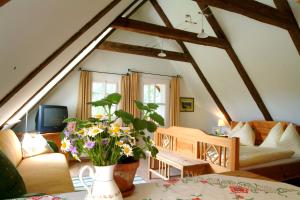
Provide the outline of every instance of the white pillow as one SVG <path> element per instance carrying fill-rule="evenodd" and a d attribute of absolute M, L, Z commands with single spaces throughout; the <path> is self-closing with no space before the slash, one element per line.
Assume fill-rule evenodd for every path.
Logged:
<path fill-rule="evenodd" d="M 241 122 L 240 122 L 237 124 L 236 125 L 233 129 L 229 130 L 228 129 L 228 134 L 227 134 L 230 138 L 233 134 L 234 135 L 235 132 L 239 130 L 243 127 L 243 123 Z"/>
<path fill-rule="evenodd" d="M 276 148 L 278 145 L 280 139 L 284 131 L 281 123 L 279 121 L 269 132 L 267 136 L 263 142 L 264 143 L 260 144 L 260 147 L 267 147 Z"/>
<path fill-rule="evenodd" d="M 295 153 L 299 154 L 300 152 L 300 136 L 295 127 L 293 124 L 289 124 L 287 128 L 286 128 L 279 141 L 278 147 L 282 148 L 283 149 L 293 150 Z"/>
<path fill-rule="evenodd" d="M 52 148 L 48 145 L 47 141 L 42 135 L 34 133 L 25 133 L 23 139 L 21 143 L 22 149 L 22 154 L 23 158 L 31 157 L 37 155 L 45 153 L 51 153 L 53 152 Z"/>
<path fill-rule="evenodd" d="M 251 127 L 248 123 L 244 123 L 246 124 L 241 128 L 235 132 L 234 133 L 231 137 L 236 137 L 240 138 L 240 144 L 245 145 L 254 146 L 255 142 L 255 134 Z"/>

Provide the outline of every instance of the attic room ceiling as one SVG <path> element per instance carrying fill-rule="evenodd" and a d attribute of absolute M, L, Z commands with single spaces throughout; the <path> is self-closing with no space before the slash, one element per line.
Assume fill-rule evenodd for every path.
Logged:
<path fill-rule="evenodd" d="M 171 39 L 176 40 L 177 44 L 173 45 L 176 51 L 173 54 L 189 61 L 215 102 L 228 120 L 231 121 L 232 107 L 227 101 L 222 91 L 217 88 L 215 81 L 208 77 L 207 67 L 202 65 L 203 61 L 198 58 L 200 57 L 196 52 L 204 47 L 199 46 L 193 47 L 191 43 L 219 47 L 222 49 L 216 51 L 225 52 L 230 59 L 228 62 L 228 66 L 232 65 L 237 70 L 232 72 L 243 81 L 240 89 L 247 92 L 248 100 L 252 98 L 256 104 L 265 119 L 269 120 L 276 119 L 278 114 L 270 111 L 270 103 L 267 96 L 268 92 L 261 87 L 261 83 L 257 86 L 258 81 L 250 67 L 251 65 L 245 59 L 245 53 L 241 54 L 241 49 L 236 45 L 240 43 L 235 39 L 243 36 L 233 37 L 233 35 L 242 30 L 237 31 L 233 34 L 228 33 L 236 29 L 232 27 L 228 29 L 227 25 L 239 18 L 246 21 L 250 18 L 251 23 L 259 24 L 263 22 L 263 27 L 268 27 L 272 24 L 280 27 L 275 29 L 282 33 L 282 28 L 286 29 L 288 33 L 293 41 L 292 46 L 294 45 L 299 52 L 299 28 L 298 26 L 300 9 L 293 1 L 289 1 L 292 10 L 289 10 L 288 4 L 278 0 L 273 1 L 269 0 L 265 0 L 255 1 L 247 0 L 248 5 L 237 0 L 227 0 L 223 1 L 219 0 L 199 0 L 195 1 L 169 0 L 152 1 L 143 1 L 145 4 L 137 10 L 136 14 L 129 19 L 119 19 L 113 23 L 113 27 L 119 29 L 108 38 L 107 42 L 97 48 L 106 48 L 111 50 L 118 45 L 118 52 L 139 49 L 131 44 L 121 44 L 113 40 L 115 34 L 120 34 L 122 28 L 124 32 L 129 30 L 144 34 L 151 34 L 153 36 L 165 37 Z M 211 9 L 207 9 L 209 16 L 205 22 L 205 30 L 209 33 L 210 37 L 206 39 L 200 39 L 195 37 L 197 33 L 201 30 L 199 23 L 195 26 L 181 27 L 180 25 L 186 13 L 191 14 L 194 20 L 199 22 L 199 7 L 203 8 L 209 5 Z M 147 50 L 154 56 L 157 50 L 150 47 Z M 272 14 L 272 17 L 263 15 L 266 12 Z M 229 21 L 224 21 L 224 16 L 228 16 Z M 299 54 L 294 60 L 299 60 Z M 126 53 L 140 53 L 138 51 Z M 206 48 L 216 49 L 213 47 L 205 47 Z M 232 16 L 242 15 L 234 18 Z M 259 9 L 252 9 L 258 6 Z M 3 6 L 8 6 L 10 2 Z M 183 52 L 183 54 L 178 54 L 178 52 Z M 252 104 L 252 109 L 256 106 Z M 171 29 L 175 27 L 177 30 Z M 268 103 L 265 104 L 266 99 Z"/>

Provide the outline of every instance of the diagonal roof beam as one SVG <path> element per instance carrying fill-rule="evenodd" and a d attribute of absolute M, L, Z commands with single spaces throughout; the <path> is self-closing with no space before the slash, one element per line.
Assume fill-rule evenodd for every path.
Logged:
<path fill-rule="evenodd" d="M 228 11 L 237 13 L 259 21 L 265 23 L 280 27 L 288 31 L 297 49 L 299 56 L 300 54 L 300 30 L 298 24 L 288 3 L 287 0 L 273 0 L 277 8 L 277 9 L 264 4 L 257 1 L 251 0 L 242 0 L 244 1 L 236 0 L 193 0 L 202 4 L 211 6 L 223 9 Z"/>
<path fill-rule="evenodd" d="M 118 4 L 122 0 L 114 0 L 109 4 L 88 22 L 77 32 L 71 37 L 61 46 L 54 52 L 48 57 L 38 66 L 32 71 L 16 86 L 4 97 L 0 100 L 0 107 L 2 106 L 10 99 L 30 81 L 40 72 L 51 62 L 58 56 L 68 47 L 81 36 L 103 17 L 106 14 Z"/>
<path fill-rule="evenodd" d="M 193 58 L 188 49 L 185 45 L 181 40 L 177 40 L 177 42 L 180 46 L 185 54 L 190 58 L 190 62 L 196 72 L 198 76 L 216 104 L 221 112 L 222 112 L 224 116 L 228 122 L 229 123 L 232 121 L 230 116 L 229 115 L 221 102 L 209 83 L 196 62 Z M 170 21 L 166 15 L 161 7 L 156 0 L 150 0 L 153 6 L 167 27 L 172 28 L 174 28 Z"/>
<path fill-rule="evenodd" d="M 269 112 L 262 99 L 250 78 L 245 69 L 234 50 L 230 44 L 226 36 L 218 22 L 211 11 L 206 5 L 199 2 L 197 2 L 199 7 L 203 10 L 206 9 L 204 13 L 208 15 L 208 18 L 206 15 L 206 18 L 209 23 L 216 34 L 218 38 L 221 38 L 225 40 L 228 44 L 226 49 L 225 49 L 227 53 L 234 65 L 240 76 L 248 89 L 248 90 L 262 113 L 265 119 L 268 120 L 272 121 L 272 118 Z"/>
<path fill-rule="evenodd" d="M 287 29 L 292 26 L 293 26 L 293 21 L 286 16 L 281 13 L 276 9 L 264 4 L 257 1 L 251 0 L 199 0 L 195 0 L 195 1 L 211 6 L 223 9 L 228 11 L 237 13 L 248 17 L 257 20 L 261 22 L 270 24 L 281 27 L 285 29 Z M 283 0 L 281 1 L 285 1 L 287 0 Z"/>
<path fill-rule="evenodd" d="M 3 123 L 0 122 L 0 129 L 2 129 L 4 125 L 5 124 L 9 121 L 13 119 L 15 115 L 18 115 L 22 110 L 25 107 L 37 96 L 56 78 L 73 62 L 85 51 L 86 51 L 88 47 L 92 45 L 100 37 L 108 32 L 113 31 L 110 28 L 112 23 L 111 23 L 101 32 L 88 44 L 77 53 L 61 70 L 52 77 L 49 80 L 46 84 L 45 84 L 21 106 L 20 106 L 18 110 L 16 111 Z M 60 79 L 51 89 L 46 92 L 40 100 L 47 94 L 50 92 L 62 81 L 73 71 L 69 70 L 63 77 L 59 78 Z M 78 63 L 71 69 L 73 69 L 77 66 L 89 55 L 93 52 L 97 46 L 94 46 L 90 51 L 81 58 L 80 59 Z M 117 18 L 122 16 L 133 6 L 139 1 L 135 0 L 126 8 L 125 9 Z M 115 7 L 110 7 L 110 3 L 104 10 L 101 10 L 106 13 L 104 15 L 112 10 Z M 106 37 L 105 37 L 100 40 L 99 44 L 104 41 Z M 119 0 L 118 3 L 122 1 L 120 0 Z M 131 12 L 129 15 L 132 14 Z"/>
<path fill-rule="evenodd" d="M 130 19 L 120 18 L 119 17 L 112 25 L 113 28 L 134 32 L 151 35 L 164 38 L 176 40 L 181 40 L 187 42 L 203 45 L 221 48 L 226 48 L 227 43 L 222 39 L 217 38 L 213 37 L 209 37 L 204 39 L 198 38 L 196 33 L 189 32 L 177 29 L 161 26 L 149 23 L 139 21 Z"/>
<path fill-rule="evenodd" d="M 127 44 L 116 42 L 115 42 L 106 41 L 97 47 L 97 49 L 122 53 L 126 53 L 131 54 L 145 56 L 163 59 L 179 61 L 186 62 L 190 62 L 190 61 L 189 57 L 182 53 L 171 51 L 163 50 L 166 54 L 166 56 L 164 57 L 160 57 L 156 56 L 162 51 L 159 49 L 141 46 Z"/>
<path fill-rule="evenodd" d="M 276 6 L 279 11 L 280 12 L 289 17 L 289 19 L 293 22 L 291 26 L 287 29 L 298 51 L 298 52 L 300 56 L 300 30 L 296 19 L 295 18 L 291 9 L 288 2 L 284 0 L 273 0 Z"/>
<path fill-rule="evenodd" d="M 0 7 L 7 3 L 9 0 L 0 0 Z"/>

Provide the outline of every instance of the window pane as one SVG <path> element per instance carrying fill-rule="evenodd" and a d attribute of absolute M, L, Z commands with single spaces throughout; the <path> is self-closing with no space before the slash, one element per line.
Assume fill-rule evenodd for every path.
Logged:
<path fill-rule="evenodd" d="M 109 94 L 117 92 L 117 83 L 96 82 L 93 82 L 92 89 L 92 101 L 96 101 L 102 99 L 108 95 Z M 92 116 L 94 116 L 98 114 L 106 114 L 104 109 L 101 107 L 92 107 Z M 112 112 L 114 112 L 117 108 L 117 106 L 113 106 L 112 108 Z"/>
<path fill-rule="evenodd" d="M 159 105 L 158 110 L 157 108 L 157 113 L 161 115 L 165 120 L 166 118 L 166 106 L 164 105 Z"/>
<path fill-rule="evenodd" d="M 111 94 L 117 92 L 117 84 L 115 83 L 107 83 L 106 86 L 106 95 Z"/>
<path fill-rule="evenodd" d="M 93 82 L 92 89 L 92 94 L 96 93 L 95 94 L 97 93 L 98 95 L 96 100 L 98 100 L 102 99 L 105 95 L 105 82 Z M 93 95 L 92 95 L 92 99 L 94 99 Z"/>
<path fill-rule="evenodd" d="M 152 84 L 145 84 L 144 87 L 144 103 L 153 103 L 154 101 L 154 85 Z"/>
<path fill-rule="evenodd" d="M 166 103 L 166 85 L 164 84 L 156 84 L 155 87 L 155 103 Z"/>

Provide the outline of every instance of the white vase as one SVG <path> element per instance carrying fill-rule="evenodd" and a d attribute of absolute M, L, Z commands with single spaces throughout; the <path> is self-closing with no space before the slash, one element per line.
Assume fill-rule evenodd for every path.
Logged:
<path fill-rule="evenodd" d="M 113 176 L 114 170 L 115 165 L 111 165 L 109 166 L 94 166 L 94 170 L 91 166 L 86 166 L 82 167 L 80 171 L 79 178 L 84 187 L 87 191 L 88 193 L 85 199 L 86 200 L 108 200 L 106 199 L 115 200 L 123 200 L 122 195 L 117 185 L 114 180 Z M 83 172 L 88 169 L 90 174 L 90 175 L 93 179 L 94 182 L 90 188 L 84 183 L 83 176 Z"/>

